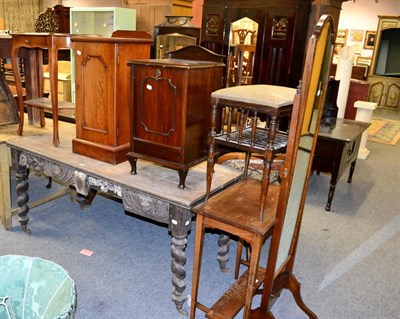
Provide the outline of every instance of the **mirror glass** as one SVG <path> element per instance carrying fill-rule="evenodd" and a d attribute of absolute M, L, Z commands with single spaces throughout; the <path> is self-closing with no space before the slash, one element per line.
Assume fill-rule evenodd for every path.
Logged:
<path fill-rule="evenodd" d="M 177 33 L 170 33 L 172 34 L 159 35 L 156 39 L 156 49 L 157 47 L 156 58 L 159 59 L 164 59 L 168 58 L 168 52 L 177 50 L 190 45 L 196 45 L 197 39 L 194 37 Z"/>
<path fill-rule="evenodd" d="M 330 51 L 332 47 L 330 32 L 330 24 L 326 23 L 322 29 L 316 44 L 315 54 L 311 62 L 305 61 L 312 64 L 311 74 L 309 82 L 308 92 L 303 91 L 303 97 L 306 96 L 304 117 L 301 132 L 297 157 L 295 164 L 294 173 L 289 196 L 284 223 L 281 236 L 276 266 L 276 270 L 280 268 L 288 259 L 296 224 L 300 211 L 304 195 L 306 191 L 305 187 L 310 168 L 314 141 L 317 136 L 315 134 L 323 104 L 321 100 L 323 95 L 321 88 L 327 86 L 324 82 L 328 82 L 328 76 L 330 60 Z M 304 83 L 308 79 L 303 79 Z"/>
<path fill-rule="evenodd" d="M 231 24 L 229 42 L 227 65 L 227 87 L 241 85 L 252 84 L 252 80 L 257 37 L 258 31 L 258 23 L 246 17 L 242 18 L 242 19 L 235 21 Z"/>

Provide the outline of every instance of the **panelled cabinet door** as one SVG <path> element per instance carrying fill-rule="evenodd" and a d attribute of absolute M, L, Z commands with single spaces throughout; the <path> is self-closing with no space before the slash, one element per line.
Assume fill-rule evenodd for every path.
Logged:
<path fill-rule="evenodd" d="M 97 143 L 113 145 L 114 139 L 113 133 L 114 131 L 114 109 L 109 106 L 114 104 L 114 92 L 115 74 L 114 70 L 115 60 L 114 44 L 88 45 L 82 45 L 79 43 L 76 44 L 76 57 L 75 61 L 76 77 L 76 104 L 82 106 L 80 111 L 76 115 L 77 137 Z"/>
<path fill-rule="evenodd" d="M 143 140 L 150 140 L 155 143 L 177 147 L 180 146 L 181 129 L 177 129 L 177 125 L 181 123 L 180 119 L 182 118 L 182 93 L 184 92 L 182 80 L 184 73 L 176 73 L 176 70 L 172 69 L 153 67 L 137 68 L 137 83 L 141 83 L 138 88 L 139 91 L 136 97 L 137 101 L 136 116 L 138 120 L 135 123 L 135 138 Z"/>
<path fill-rule="evenodd" d="M 388 86 L 385 102 L 385 107 L 395 109 L 399 109 L 400 105 L 400 85 L 399 85 L 395 83 L 390 83 Z"/>
<path fill-rule="evenodd" d="M 382 97 L 384 89 L 384 85 L 383 82 L 376 82 L 378 83 L 373 83 L 370 88 L 369 96 L 368 101 L 377 103 L 379 106 L 381 103 Z"/>

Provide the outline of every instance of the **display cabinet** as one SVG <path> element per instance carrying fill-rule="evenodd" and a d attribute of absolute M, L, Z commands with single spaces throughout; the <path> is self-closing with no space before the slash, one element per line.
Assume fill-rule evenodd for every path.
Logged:
<path fill-rule="evenodd" d="M 375 42 L 375 47 L 371 63 L 370 73 L 368 79 L 370 86 L 368 101 L 378 103 L 379 107 L 400 110 L 400 64 L 399 60 L 400 52 L 400 16 L 379 16 L 379 20 Z"/>
<path fill-rule="evenodd" d="M 136 10 L 134 9 L 114 7 L 77 7 L 70 9 L 70 32 L 73 34 L 90 35 L 99 35 L 105 37 L 111 37 L 112 33 L 117 30 L 136 30 Z M 75 75 L 74 68 L 71 69 L 71 97 L 73 102 L 75 102 Z M 72 65 L 74 65 L 73 57 L 72 55 L 71 60 Z"/>
<path fill-rule="evenodd" d="M 221 88 L 222 75 L 224 64 L 220 62 L 176 59 L 152 59 L 130 61 L 132 88 L 133 88 L 132 113 L 132 127 L 131 150 L 128 154 L 133 174 L 140 173 L 136 171 L 136 159 L 143 159 L 155 162 L 178 171 L 179 175 L 179 188 L 184 188 L 188 169 L 206 158 L 208 149 L 207 138 L 209 132 L 211 115 L 210 100 L 211 93 Z M 195 53 L 191 56 L 195 59 Z"/>
<path fill-rule="evenodd" d="M 131 116 L 130 111 L 130 90 L 128 61 L 134 59 L 148 59 L 150 55 L 150 47 L 153 42 L 151 35 L 141 31 L 132 31 L 133 38 L 107 37 L 73 37 L 75 51 L 76 91 L 76 137 L 73 141 L 73 152 L 113 164 L 117 164 L 127 159 L 125 154 L 129 151 L 130 127 Z"/>
<path fill-rule="evenodd" d="M 112 32 L 116 30 L 136 30 L 136 10 L 132 9 L 115 7 L 78 7 L 70 9 L 70 23 L 71 33 L 76 34 L 91 34 L 100 35 L 106 37 L 111 37 Z"/>

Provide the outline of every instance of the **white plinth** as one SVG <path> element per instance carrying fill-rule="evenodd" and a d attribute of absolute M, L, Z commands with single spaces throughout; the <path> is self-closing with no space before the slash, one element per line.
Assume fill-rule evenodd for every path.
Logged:
<path fill-rule="evenodd" d="M 354 107 L 357 108 L 357 111 L 355 120 L 358 121 L 364 122 L 371 123 L 372 116 L 373 110 L 375 110 L 378 106 L 378 104 L 374 102 L 361 101 L 357 101 L 354 103 Z M 359 151 L 358 155 L 358 159 L 364 159 L 364 160 L 368 158 L 370 152 L 366 147 L 366 145 L 368 137 L 368 129 L 364 131 L 361 139 Z"/>

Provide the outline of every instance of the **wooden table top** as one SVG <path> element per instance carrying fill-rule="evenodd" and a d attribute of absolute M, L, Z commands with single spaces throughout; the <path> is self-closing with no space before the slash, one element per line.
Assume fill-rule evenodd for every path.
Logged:
<path fill-rule="evenodd" d="M 138 175 L 130 175 L 131 167 L 127 161 L 117 165 L 113 165 L 80 155 L 72 153 L 72 140 L 76 135 L 75 124 L 60 122 L 60 146 L 55 148 L 52 144 L 52 128 L 51 121 L 46 118 L 47 124 L 45 128 L 27 126 L 22 137 L 16 135 L 16 129 L 13 125 L 0 127 L 0 134 L 1 140 L 5 139 L 10 147 L 21 150 L 40 157 L 53 163 L 60 164 L 99 179 L 109 181 L 124 187 L 145 193 L 182 207 L 190 208 L 204 198 L 206 189 L 206 162 L 200 163 L 189 170 L 184 191 L 177 188 L 179 178 L 176 171 L 144 160 L 138 160 Z M 241 177 L 242 171 L 220 165 L 216 165 L 213 180 L 213 191 L 222 188 Z"/>
<path fill-rule="evenodd" d="M 338 119 L 333 119 L 327 123 L 327 121 L 322 121 L 318 136 L 323 138 L 332 139 L 345 142 L 351 141 L 363 133 L 370 125 L 370 123 L 363 122 L 346 119 L 336 118 Z"/>

